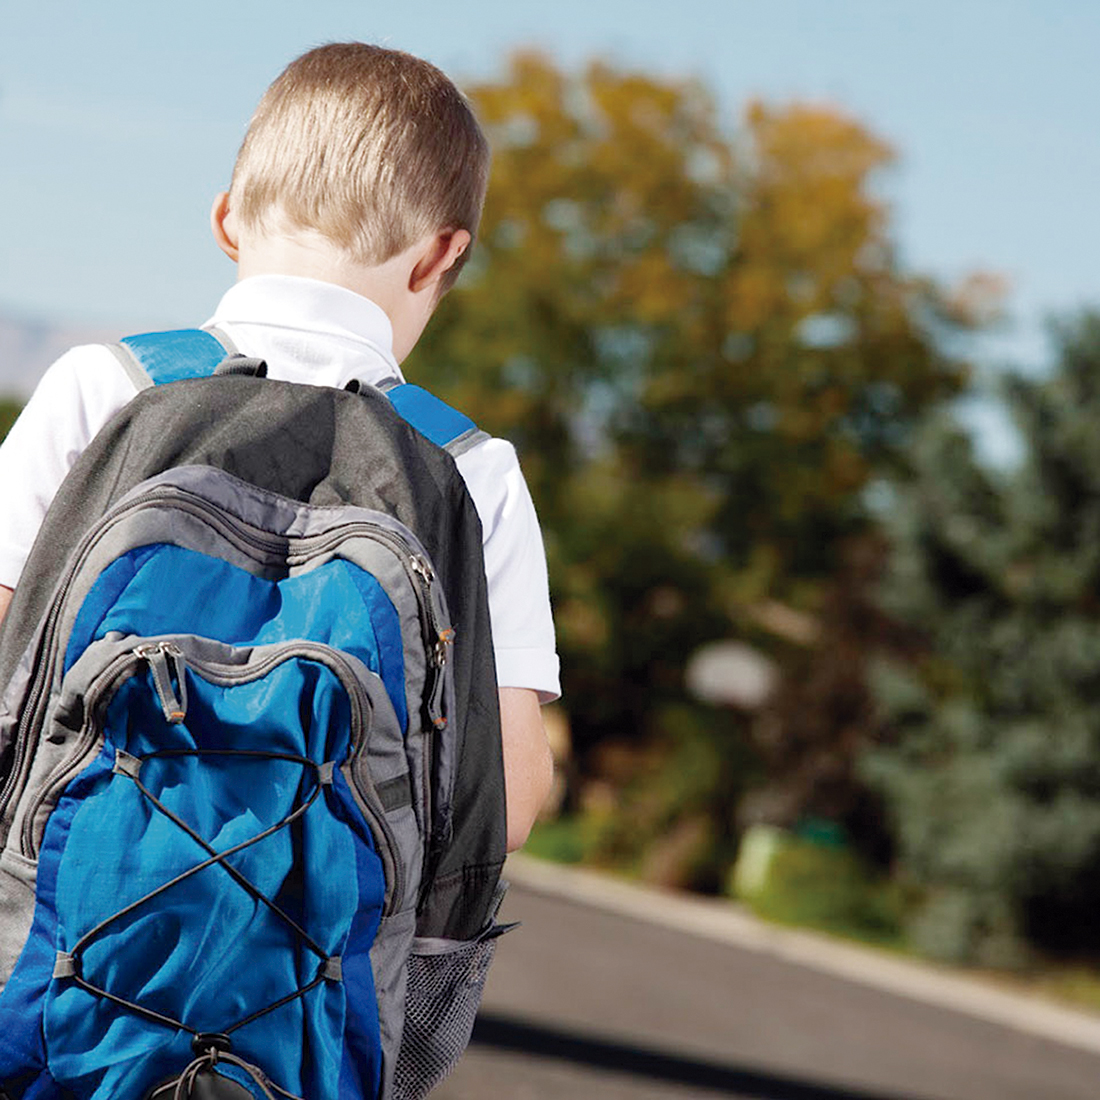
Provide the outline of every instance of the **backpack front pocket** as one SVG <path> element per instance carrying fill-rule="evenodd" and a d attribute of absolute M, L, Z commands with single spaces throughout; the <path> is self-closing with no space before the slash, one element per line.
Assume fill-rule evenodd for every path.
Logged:
<path fill-rule="evenodd" d="M 413 823 L 413 832 L 398 841 L 380 791 L 361 762 L 396 723 L 376 676 L 345 655 L 311 642 L 236 648 L 197 638 L 109 639 L 91 646 L 83 659 L 100 664 L 81 729 L 26 816 L 29 841 L 57 876 L 46 888 L 57 900 L 54 974 L 45 997 L 44 1028 L 50 1074 L 78 1096 L 136 1095 L 189 1064 L 197 1034 L 228 1035 L 233 1051 L 292 1094 L 337 1100 L 337 1081 L 320 1069 L 325 1051 L 339 1053 L 347 1013 L 378 1021 L 372 986 L 361 981 L 371 936 L 386 907 L 399 903 L 408 884 L 392 871 L 409 863 L 397 846 L 421 850 L 411 806 L 398 807 Z M 369 1078 L 372 1056 L 356 1053 Z"/>

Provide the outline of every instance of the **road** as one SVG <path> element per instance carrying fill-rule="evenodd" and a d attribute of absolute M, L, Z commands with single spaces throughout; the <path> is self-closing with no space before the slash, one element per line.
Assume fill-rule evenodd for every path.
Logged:
<path fill-rule="evenodd" d="M 444 1100 L 705 1100 L 720 1096 L 760 1100 L 1094 1100 L 1100 1092 L 1100 1055 L 883 991 L 755 951 L 700 937 L 513 885 L 501 916 L 524 926 L 501 939 L 473 1043 L 459 1068 L 432 1096 Z"/>

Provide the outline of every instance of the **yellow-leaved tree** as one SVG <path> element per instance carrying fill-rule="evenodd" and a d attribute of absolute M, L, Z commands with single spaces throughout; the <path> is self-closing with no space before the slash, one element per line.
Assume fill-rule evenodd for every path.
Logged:
<path fill-rule="evenodd" d="M 945 337 L 970 319 L 933 284 L 900 268 L 876 177 L 892 160 L 891 150 L 852 118 L 832 107 L 751 103 L 739 125 L 729 129 L 703 85 L 624 72 L 597 61 L 575 75 L 535 52 L 515 55 L 502 79 L 469 90 L 495 150 L 492 181 L 475 255 L 416 352 L 409 371 L 492 431 L 515 441 L 544 525 L 568 708 L 582 777 L 602 769 L 614 780 L 651 771 L 624 835 L 643 841 L 688 820 L 705 839 L 697 881 L 713 884 L 734 843 L 733 807 L 754 774 L 745 716 L 692 701 L 684 690 L 684 664 L 702 642 L 737 634 L 770 651 L 783 664 L 789 643 L 770 634 L 759 608 L 780 607 L 801 615 L 818 613 L 843 545 L 869 525 L 864 490 L 898 458 L 920 411 L 959 390 L 964 368 L 944 352 Z"/>

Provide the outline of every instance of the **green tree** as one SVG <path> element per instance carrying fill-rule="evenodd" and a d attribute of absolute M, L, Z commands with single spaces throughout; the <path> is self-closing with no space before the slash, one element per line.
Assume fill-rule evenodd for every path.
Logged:
<path fill-rule="evenodd" d="M 751 105 L 736 133 L 726 129 L 707 90 L 696 82 L 660 80 L 595 63 L 571 75 L 538 54 L 520 54 L 502 80 L 471 89 L 494 146 L 494 168 L 481 235 L 472 263 L 419 347 L 409 370 L 493 431 L 516 441 L 544 524 L 569 710 L 583 769 L 611 742 L 664 746 L 670 755 L 655 775 L 680 766 L 706 778 L 697 799 L 679 798 L 712 818 L 729 818 L 739 783 L 724 770 L 697 764 L 715 757 L 733 762 L 744 783 L 744 721 L 684 700 L 683 669 L 699 643 L 738 632 L 772 644 L 756 624 L 755 607 L 775 600 L 813 611 L 844 539 L 866 526 L 862 493 L 870 478 L 894 462 L 921 410 L 961 386 L 963 369 L 942 352 L 941 334 L 967 322 L 957 302 L 901 269 L 891 244 L 888 209 L 873 185 L 893 154 L 854 120 L 824 107 Z"/>
<path fill-rule="evenodd" d="M 969 439 L 944 421 L 927 431 L 916 451 L 916 480 L 900 491 L 889 520 L 895 546 L 884 598 L 886 610 L 922 633 L 924 646 L 916 662 L 885 664 L 876 679 L 889 739 L 866 758 L 866 771 L 887 795 L 895 826 L 901 873 L 922 892 L 912 929 L 916 942 L 932 953 L 960 960 L 1003 963 L 1025 959 L 1029 944 L 1055 950 L 1095 949 L 1095 915 L 1100 896 L 1100 543 L 1100 313 L 1060 327 L 1060 364 L 1042 380 L 1013 377 L 1006 382 L 1006 400 L 1027 446 L 1024 465 L 1009 474 L 991 472 L 976 464 Z"/>

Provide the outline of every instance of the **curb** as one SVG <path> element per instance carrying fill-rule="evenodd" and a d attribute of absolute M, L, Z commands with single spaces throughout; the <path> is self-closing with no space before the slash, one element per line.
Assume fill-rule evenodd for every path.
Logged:
<path fill-rule="evenodd" d="M 556 864 L 515 853 L 507 859 L 505 874 L 510 881 L 534 892 L 559 897 L 660 926 L 785 960 L 889 993 L 960 1013 L 1100 1055 L 1100 1016 L 1055 1004 L 1038 996 L 1016 993 L 929 963 L 919 963 L 821 934 L 768 924 L 731 902 L 691 896 L 628 882 L 598 872 Z"/>

